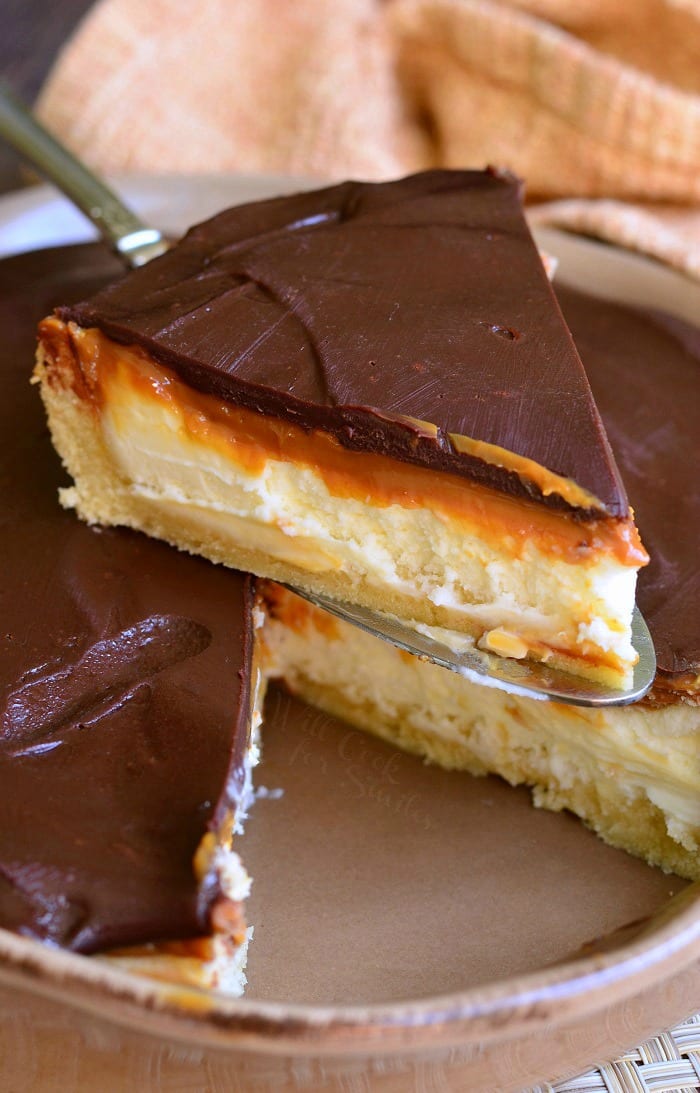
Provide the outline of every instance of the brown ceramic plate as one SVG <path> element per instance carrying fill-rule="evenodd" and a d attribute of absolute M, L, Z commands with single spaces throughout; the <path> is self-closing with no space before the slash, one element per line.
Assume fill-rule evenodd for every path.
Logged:
<path fill-rule="evenodd" d="M 256 782 L 277 791 L 257 801 L 241 849 L 255 880 L 248 916 L 255 926 L 245 999 L 238 1000 L 138 979 L 104 964 L 0 931 L 0 1071 L 7 1090 L 258 1090 L 461 1090 L 506 1093 L 544 1080 L 555 1081 L 615 1055 L 700 1008 L 700 891 L 605 846 L 568 815 L 535 811 L 526 791 L 429 767 L 272 690 L 266 709 L 264 757 Z M 540 242 L 561 260 L 560 276 L 584 288 L 698 317 L 699 288 L 650 262 L 586 241 L 543 230 Z M 196 181 L 131 180 L 125 187 L 130 199 L 172 231 L 226 203 L 293 188 L 288 179 L 217 179 Z M 53 198 L 42 190 L 12 199 L 5 219 L 16 233 L 19 214 L 29 215 L 22 238 L 32 246 L 31 221 L 51 225 L 50 242 L 62 242 L 60 204 L 46 212 Z"/>

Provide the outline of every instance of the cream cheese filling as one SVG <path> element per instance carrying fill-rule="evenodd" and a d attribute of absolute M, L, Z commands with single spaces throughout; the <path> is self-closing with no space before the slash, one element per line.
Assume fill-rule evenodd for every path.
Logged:
<path fill-rule="evenodd" d="M 142 397 L 134 387 L 112 383 L 101 417 L 104 440 L 130 493 L 206 533 L 207 529 L 316 574 L 341 568 L 378 589 L 385 588 L 447 607 L 484 631 L 503 626 L 527 639 L 547 643 L 586 656 L 601 650 L 632 664 L 635 659 L 628 628 L 633 606 L 636 571 L 607 554 L 584 566 L 544 554 L 530 541 L 517 556 L 466 530 L 464 525 L 426 507 L 377 506 L 360 498 L 332 495 L 322 476 L 311 468 L 270 457 L 255 472 L 190 433 L 175 405 Z"/>
<path fill-rule="evenodd" d="M 337 620 L 337 638 L 318 632 L 311 622 L 299 630 L 284 624 L 284 612 L 281 622 L 272 617 L 264 633 L 271 660 L 271 674 L 282 674 L 291 684 L 303 678 L 336 689 L 352 709 L 379 710 L 388 723 L 407 723 L 426 736 L 436 736 L 456 746 L 472 749 L 487 768 L 510 779 L 519 754 L 531 751 L 543 757 L 544 765 L 564 791 L 579 780 L 596 785 L 601 793 L 632 801 L 640 793 L 664 813 L 669 834 L 689 851 L 700 851 L 700 709 L 683 703 L 660 709 L 637 705 L 618 709 L 594 710 L 533 701 L 474 684 L 451 672 L 409 656 Z"/>

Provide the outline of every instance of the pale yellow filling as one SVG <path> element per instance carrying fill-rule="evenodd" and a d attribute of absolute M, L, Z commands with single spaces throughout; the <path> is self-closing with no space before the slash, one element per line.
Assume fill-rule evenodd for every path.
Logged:
<path fill-rule="evenodd" d="M 632 568 L 619 565 L 609 554 L 590 566 L 577 566 L 542 554 L 535 543 L 525 545 L 520 558 L 424 507 L 376 506 L 359 499 L 332 495 L 319 472 L 281 460 L 266 458 L 261 469 L 252 471 L 229 455 L 188 433 L 176 406 L 141 400 L 137 389 L 110 381 L 109 398 L 101 414 L 105 441 L 131 493 L 183 522 L 218 533 L 314 573 L 336 570 L 356 572 L 374 588 L 390 587 L 411 599 L 426 599 L 461 616 L 484 632 L 501 627 L 564 648 L 574 648 L 584 657 L 600 649 L 632 662 L 634 654 L 619 615 L 632 610 L 636 574 Z"/>
<path fill-rule="evenodd" d="M 533 701 L 469 682 L 458 675 L 408 655 L 338 620 L 331 620 L 289 593 L 271 586 L 272 614 L 264 632 L 271 673 L 279 675 L 305 699 L 445 766 L 480 774 L 496 772 L 514 784 L 525 782 L 533 787 L 535 803 L 548 808 L 570 808 L 596 829 L 604 839 L 681 875 L 700 880 L 700 708 L 681 702 L 658 709 L 643 705 L 597 710 Z"/>

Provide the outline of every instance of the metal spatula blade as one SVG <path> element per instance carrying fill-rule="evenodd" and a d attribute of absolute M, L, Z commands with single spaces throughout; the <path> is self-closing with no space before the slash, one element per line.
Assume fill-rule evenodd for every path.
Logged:
<path fill-rule="evenodd" d="M 656 660 L 652 638 L 639 609 L 635 607 L 632 623 L 632 640 L 639 657 L 631 687 L 623 690 L 612 689 L 540 663 L 502 657 L 473 647 L 456 651 L 447 644 L 417 630 L 396 618 L 294 587 L 288 586 L 296 594 L 347 622 L 408 652 L 453 671 L 474 682 L 492 686 L 524 697 L 555 701 L 578 706 L 603 707 L 627 705 L 641 699 L 654 681 Z"/>

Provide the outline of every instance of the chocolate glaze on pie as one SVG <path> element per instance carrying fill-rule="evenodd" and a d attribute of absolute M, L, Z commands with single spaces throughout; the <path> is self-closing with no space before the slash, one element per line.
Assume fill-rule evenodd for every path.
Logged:
<path fill-rule="evenodd" d="M 56 487 L 67 483 L 51 446 L 40 401 L 30 384 L 36 322 L 54 305 L 89 294 L 119 275 L 120 267 L 100 246 L 39 251 L 0 263 L 0 366 L 3 382 L 0 433 L 3 539 L 0 777 L 0 925 L 83 951 L 203 932 L 208 908 L 199 906 L 190 860 L 201 834 L 238 792 L 242 758 L 240 725 L 247 699 L 246 591 L 238 576 L 128 531 L 89 529 L 57 505 Z M 697 560 L 700 520 L 693 463 L 700 364 L 700 331 L 678 320 L 602 302 L 565 289 L 559 291 L 653 559 L 639 576 L 638 598 L 657 647 L 660 675 L 670 678 L 700 668 L 700 595 Z"/>
<path fill-rule="evenodd" d="M 574 481 L 595 496 L 609 516 L 627 518 L 629 505 L 576 350 L 561 316 L 521 211 L 521 184 L 512 176 L 492 171 L 430 171 L 385 184 L 350 183 L 233 208 L 192 229 L 172 251 L 87 301 L 60 311 L 61 318 L 100 329 L 117 342 L 140 345 L 194 387 L 307 428 L 325 429 L 348 449 L 382 453 L 404 461 L 465 476 L 515 495 L 533 496 L 553 507 L 570 508 L 556 492 L 543 497 L 535 481 L 455 448 L 450 433 L 498 445 Z M 432 432 L 404 418 L 432 423 Z M 581 518 L 594 513 L 575 509 Z"/>
<path fill-rule="evenodd" d="M 40 400 L 29 382 L 37 320 L 60 299 L 91 291 L 117 270 L 94 248 L 28 255 L 0 263 L 0 362 L 3 396 L 0 408 L 3 574 L 0 590 L 0 925 L 83 952 L 210 933 L 210 911 L 219 894 L 215 877 L 199 888 L 191 864 L 200 839 L 235 803 L 242 784 L 250 692 L 251 589 L 247 578 L 128 531 L 87 527 L 58 505 L 57 487 L 67 482 L 51 445 Z"/>

